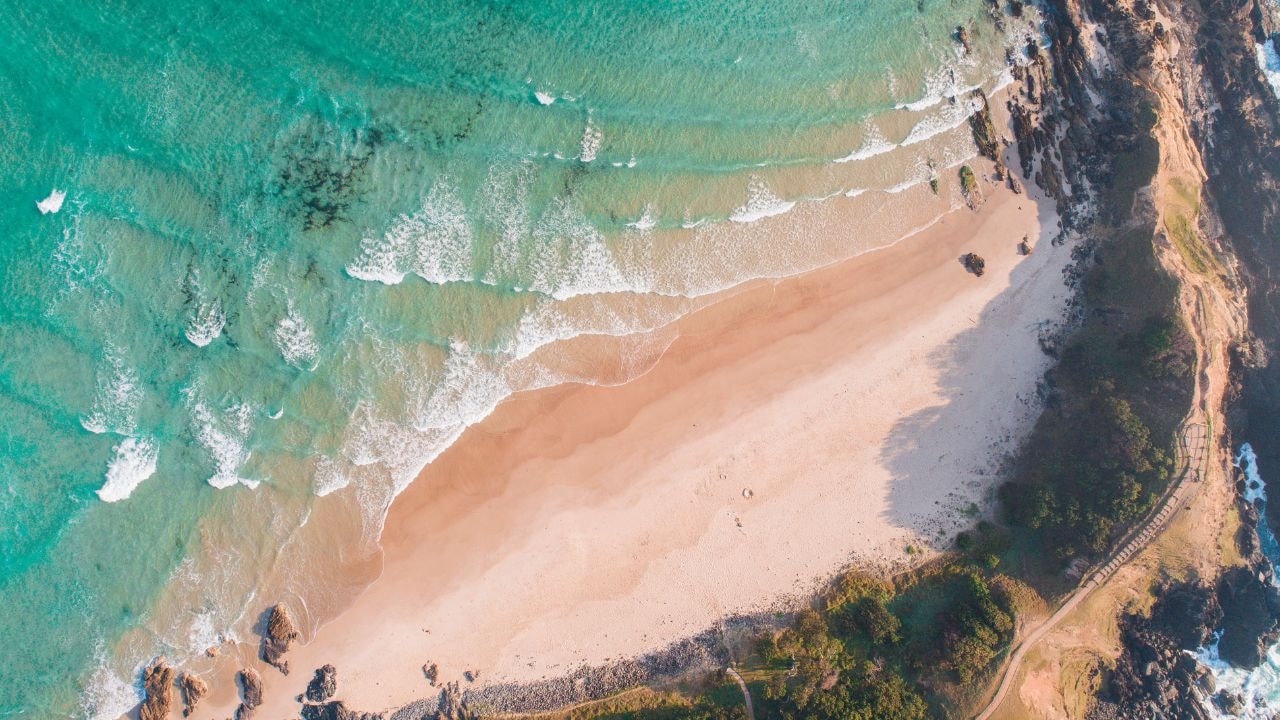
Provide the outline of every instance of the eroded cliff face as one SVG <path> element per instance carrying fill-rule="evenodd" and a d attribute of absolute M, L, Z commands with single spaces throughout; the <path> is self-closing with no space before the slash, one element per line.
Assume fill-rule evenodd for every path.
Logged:
<path fill-rule="evenodd" d="M 1280 343 L 1280 229 L 1277 225 L 1280 208 L 1280 106 L 1258 66 L 1255 43 L 1266 39 L 1273 21 L 1259 0 L 1194 0 L 1187 2 L 1054 0 L 1055 13 L 1080 29 L 1063 35 L 1080 45 L 1094 75 L 1123 75 L 1153 94 L 1160 119 L 1154 134 L 1160 146 L 1161 165 L 1155 182 L 1139 194 L 1131 211 L 1139 219 L 1148 200 L 1158 218 L 1157 250 L 1182 281 L 1191 312 L 1209 307 L 1217 321 L 1186 313 L 1204 343 L 1230 351 L 1232 380 L 1216 393 L 1201 394 L 1202 409 L 1211 417 L 1226 415 L 1230 430 L 1219 438 L 1217 466 L 1224 466 L 1232 438 L 1253 442 L 1263 468 L 1280 466 L 1280 363 L 1271 362 Z M 1200 567 L 1196 577 L 1163 585 L 1153 609 L 1119 617 L 1122 654 L 1108 670 L 1087 715 L 1093 719 L 1137 717 L 1207 718 L 1206 697 L 1228 712 L 1232 698 L 1215 696 L 1212 678 L 1186 651 L 1205 645 L 1213 631 L 1221 633 L 1221 658 L 1241 667 L 1256 666 L 1280 632 L 1280 598 L 1271 581 L 1271 564 L 1258 550 L 1256 509 L 1242 499 L 1243 485 L 1236 481 L 1234 513 L 1241 523 L 1233 551 L 1242 561 L 1230 567 Z M 1174 238 L 1167 191 L 1178 182 L 1194 183 L 1199 204 L 1192 226 L 1194 248 L 1181 247 Z M 1088 75 L 1060 80 L 1088 87 Z"/>
<path fill-rule="evenodd" d="M 1196 143 L 1202 148 L 1208 178 L 1206 196 L 1221 224 L 1248 294 L 1248 326 L 1253 341 L 1243 345 L 1236 355 L 1242 392 L 1231 416 L 1234 435 L 1253 444 L 1261 468 L 1280 468 L 1280 362 L 1274 361 L 1280 344 L 1280 125 L 1280 106 L 1257 65 L 1256 45 L 1276 29 L 1272 17 L 1259 0 L 1200 0 L 1196 39 L 1198 68 L 1202 73 L 1202 101 L 1195 118 Z M 1280 503 L 1273 503 L 1272 517 L 1280 519 Z"/>

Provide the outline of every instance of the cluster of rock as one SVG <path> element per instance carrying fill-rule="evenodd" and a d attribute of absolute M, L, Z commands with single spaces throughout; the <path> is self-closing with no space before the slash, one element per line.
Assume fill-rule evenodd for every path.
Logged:
<path fill-rule="evenodd" d="M 144 699 L 139 711 L 139 720 L 167 720 L 173 703 L 173 688 L 174 670 L 167 664 L 163 658 L 156 658 L 143 672 L 143 683 Z"/>
<path fill-rule="evenodd" d="M 975 253 L 967 253 L 961 256 L 960 261 L 963 266 L 977 277 L 981 277 L 985 272 L 985 260 L 980 256 Z"/>
<path fill-rule="evenodd" d="M 1259 550 L 1257 509 L 1238 496 L 1236 505 L 1243 524 L 1235 541 L 1247 564 L 1226 569 L 1213 587 L 1191 583 L 1173 584 L 1162 590 L 1149 618 L 1130 614 L 1121 620 L 1123 652 L 1089 712 L 1088 720 L 1110 720 L 1133 717 L 1210 718 L 1203 701 L 1208 699 L 1227 715 L 1238 715 L 1243 708 L 1241 698 L 1216 688 L 1213 675 L 1190 654 L 1217 638 L 1219 658 L 1237 667 L 1251 669 L 1265 661 L 1266 649 L 1280 639 L 1280 592 L 1273 583 L 1273 567 Z M 1243 482 L 1236 488 L 1243 493 Z"/>
<path fill-rule="evenodd" d="M 198 676 L 188 672 L 183 672 L 179 677 L 178 683 L 182 693 L 184 705 L 183 716 L 188 717 L 194 713 L 200 701 L 208 692 L 208 684 Z"/>
<path fill-rule="evenodd" d="M 465 691 L 462 700 L 467 706 L 486 715 L 513 713 L 534 713 L 551 711 L 573 704 L 599 699 L 636 686 L 691 673 L 710 673 L 724 667 L 728 659 L 718 634 L 707 632 L 695 637 L 675 643 L 662 650 L 637 659 L 624 660 L 606 665 L 581 669 L 566 676 L 529 684 L 503 684 Z"/>
<path fill-rule="evenodd" d="M 1215 601 L 1212 589 L 1199 584 L 1183 584 L 1166 588 L 1149 618 L 1130 614 L 1121 620 L 1122 653 L 1088 715 L 1089 720 L 1117 720 L 1136 717 L 1165 717 L 1190 720 L 1207 720 L 1210 716 L 1199 699 L 1215 692 L 1213 675 L 1187 652 L 1208 643 L 1213 628 L 1221 621 L 1221 612 Z"/>

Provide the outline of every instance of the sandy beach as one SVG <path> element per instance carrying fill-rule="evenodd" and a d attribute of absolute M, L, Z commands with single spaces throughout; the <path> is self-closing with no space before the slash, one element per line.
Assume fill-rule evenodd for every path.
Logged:
<path fill-rule="evenodd" d="M 1034 419 L 1037 381 L 1048 363 L 1037 334 L 1062 316 L 1068 293 L 1061 276 L 1071 248 L 1050 244 L 1058 225 L 1050 203 L 986 184 L 988 199 L 980 211 L 954 210 L 926 229 L 888 248 L 780 282 L 755 282 L 664 330 L 673 341 L 647 374 L 614 387 L 572 385 L 513 396 L 432 464 L 393 506 L 383 537 L 383 571 L 351 607 L 287 655 L 294 672 L 286 677 L 266 667 L 266 717 L 291 713 L 314 668 L 329 662 L 339 667 L 339 698 L 362 710 L 390 709 L 435 693 L 422 674 L 424 663 L 437 663 L 441 682 L 461 681 L 464 687 L 508 681 L 531 681 L 653 650 L 709 628 L 726 615 L 793 606 L 835 572 L 851 564 L 888 569 L 919 561 L 973 521 L 970 504 L 987 507 L 996 466 Z M 231 682 L 216 682 L 210 709 L 229 712 L 236 702 Z M 987 259 L 983 278 L 967 273 L 957 258 L 973 251 Z M 217 663 L 225 678 L 253 649 L 240 647 Z M 1016 251 L 1024 235 L 1036 242 L 1029 257 Z"/>

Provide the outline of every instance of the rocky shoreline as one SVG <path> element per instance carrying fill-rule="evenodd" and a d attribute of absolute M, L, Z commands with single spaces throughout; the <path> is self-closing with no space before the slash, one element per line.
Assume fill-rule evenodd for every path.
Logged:
<path fill-rule="evenodd" d="M 1179 59 L 1183 76 L 1191 81 L 1182 93 L 1194 141 L 1201 153 L 1208 176 L 1203 190 L 1221 254 L 1232 260 L 1248 297 L 1248 338 L 1232 351 L 1232 372 L 1236 393 L 1226 410 L 1231 437 L 1248 439 L 1268 467 L 1280 467 L 1280 365 L 1266 360 L 1280 345 L 1280 287 L 1273 278 L 1273 268 L 1280 266 L 1280 249 L 1275 242 L 1280 206 L 1280 106 L 1257 65 L 1254 43 L 1263 42 L 1278 30 L 1275 16 L 1258 0 L 1205 0 L 1199 3 L 1165 8 L 1196 41 Z M 1190 653 L 1216 641 L 1219 658 L 1237 668 L 1253 669 L 1265 660 L 1265 651 L 1280 638 L 1280 593 L 1274 585 L 1272 564 L 1259 550 L 1259 510 L 1245 499 L 1244 477 L 1237 477 L 1235 504 L 1241 527 L 1234 541 L 1244 564 L 1222 569 L 1218 577 L 1195 583 L 1173 583 L 1160 590 L 1150 617 L 1128 615 L 1121 619 L 1123 654 L 1107 678 L 1088 716 L 1092 720 L 1135 717 L 1207 718 L 1207 703 L 1229 716 L 1245 711 L 1243 699 L 1214 687 L 1213 677 Z M 1280 503 L 1267 504 L 1272 526 L 1280 519 Z"/>
<path fill-rule="evenodd" d="M 1243 699 L 1217 687 L 1211 670 L 1198 662 L 1194 653 L 1216 641 L 1220 658 L 1237 668 L 1252 669 L 1264 661 L 1266 650 L 1280 638 L 1280 590 L 1274 585 L 1272 563 L 1258 550 L 1258 512 L 1240 496 L 1236 499 L 1242 525 L 1235 542 L 1247 563 L 1227 569 L 1212 586 L 1202 582 L 1170 583 L 1157 592 L 1158 599 L 1149 616 L 1133 613 L 1120 618 L 1122 653 L 1104 683 L 1087 716 L 1088 720 L 1115 720 L 1142 716 L 1200 720 L 1211 717 L 1205 705 L 1211 703 L 1224 713 L 1238 715 L 1244 708 Z"/>

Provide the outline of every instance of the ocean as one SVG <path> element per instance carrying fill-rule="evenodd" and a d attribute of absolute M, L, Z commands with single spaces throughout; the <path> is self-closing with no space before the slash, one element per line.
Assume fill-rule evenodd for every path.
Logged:
<path fill-rule="evenodd" d="M 1196 653 L 1197 660 L 1213 672 L 1217 689 L 1238 696 L 1245 710 L 1239 715 L 1227 714 L 1207 697 L 1201 697 L 1202 705 L 1215 720 L 1227 720 L 1237 718 L 1244 720 L 1270 720 L 1280 709 L 1280 643 L 1268 648 L 1262 663 L 1254 669 L 1235 668 L 1221 658 L 1218 652 L 1218 643 L 1216 635 L 1209 645 Z M 1236 466 L 1242 470 L 1245 478 L 1244 499 L 1259 508 L 1258 536 L 1260 549 L 1270 562 L 1274 570 L 1280 570 L 1280 545 L 1266 518 L 1267 484 L 1259 471 L 1257 454 L 1249 443 L 1243 443 L 1235 459 Z"/>
<path fill-rule="evenodd" d="M 279 599 L 293 600 L 310 630 L 357 588 L 332 586 L 335 567 L 357 565 L 374 551 L 387 507 L 424 466 L 511 393 L 628 370 L 631 342 L 741 282 L 802 272 L 881 246 L 911 231 L 910 217 L 935 216 L 962 203 L 953 170 L 975 153 L 966 123 L 974 87 L 990 91 L 1008 82 L 1006 51 L 1040 39 L 1032 13 L 997 30 L 983 0 L 709 0 L 705 2 L 316 3 L 7 0 L 0 15 L 0 274 L 0 717 L 115 717 L 139 701 L 138 667 L 160 653 L 178 665 L 227 639 L 247 638 L 258 613 Z M 592 338 L 615 338 L 608 373 L 563 349 Z M 862 222 L 832 228 L 814 208 L 838 201 Z M 973 47 L 967 53 L 952 36 L 958 24 L 969 28 Z"/>

